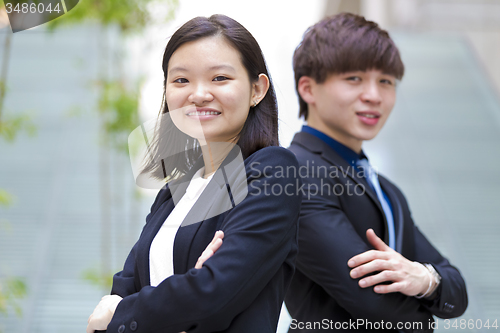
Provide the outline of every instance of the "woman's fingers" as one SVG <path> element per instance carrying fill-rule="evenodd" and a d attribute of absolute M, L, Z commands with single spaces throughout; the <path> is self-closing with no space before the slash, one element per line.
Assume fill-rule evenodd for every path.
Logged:
<path fill-rule="evenodd" d="M 207 260 L 219 249 L 223 242 L 224 235 L 223 231 L 220 230 L 215 233 L 213 240 L 211 242 L 203 252 L 199 258 L 195 266 L 196 269 L 201 269 L 206 260 Z"/>
<path fill-rule="evenodd" d="M 224 232 L 221 230 L 220 230 L 216 232 L 210 244 L 208 245 L 211 245 L 215 243 L 218 239 L 223 239 L 224 237 Z"/>
<path fill-rule="evenodd" d="M 105 295 L 101 300 L 94 310 L 92 314 L 88 317 L 88 325 L 86 329 L 86 333 L 94 333 L 95 330 L 106 330 L 106 329 L 114 314 L 116 308 L 118 304 L 122 299 L 122 297 L 115 295 Z"/>

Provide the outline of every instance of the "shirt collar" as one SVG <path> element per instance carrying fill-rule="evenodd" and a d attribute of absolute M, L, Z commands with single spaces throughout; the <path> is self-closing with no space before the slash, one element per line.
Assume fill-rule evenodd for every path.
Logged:
<path fill-rule="evenodd" d="M 323 141 L 332 149 L 336 152 L 346 161 L 353 166 L 356 166 L 357 161 L 364 158 L 368 159 L 362 150 L 360 154 L 359 154 L 324 133 L 309 126 L 303 124 L 302 131 L 308 133 L 317 137 Z"/>

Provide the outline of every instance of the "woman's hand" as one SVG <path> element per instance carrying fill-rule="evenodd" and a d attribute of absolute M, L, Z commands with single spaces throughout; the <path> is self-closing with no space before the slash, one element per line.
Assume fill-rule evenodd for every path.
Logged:
<path fill-rule="evenodd" d="M 88 325 L 85 333 L 94 333 L 95 330 L 106 330 L 108 325 L 113 317 L 115 311 L 118 304 L 122 299 L 122 297 L 115 295 L 107 295 L 103 297 L 90 316 L 88 320 Z"/>
<path fill-rule="evenodd" d="M 224 234 L 222 230 L 220 230 L 215 233 L 213 240 L 211 242 L 203 252 L 199 258 L 195 266 L 196 269 L 201 269 L 203 264 L 207 260 L 219 249 L 222 244 L 222 239 L 224 238 Z"/>
<path fill-rule="evenodd" d="M 372 229 L 368 229 L 366 235 L 370 243 L 374 246 L 375 250 L 370 250 L 353 257 L 348 262 L 348 266 L 353 268 L 350 274 L 352 278 L 362 278 L 359 282 L 360 287 L 365 288 L 373 286 L 376 293 L 383 294 L 394 292 L 399 292 L 408 296 L 414 296 L 418 294 L 422 294 L 428 290 L 429 284 L 431 277 L 427 269 L 419 263 L 410 261 L 384 243 L 375 233 Z M 363 277 L 374 272 L 379 273 L 371 276 Z M 393 282 L 387 285 L 382 282 Z"/>

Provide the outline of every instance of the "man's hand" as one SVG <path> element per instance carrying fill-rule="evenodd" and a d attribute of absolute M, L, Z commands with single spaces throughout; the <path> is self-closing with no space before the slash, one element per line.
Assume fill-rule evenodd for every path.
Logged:
<path fill-rule="evenodd" d="M 220 230 L 215 233 L 213 240 L 211 242 L 203 252 L 199 258 L 195 266 L 196 269 L 201 269 L 203 264 L 207 260 L 219 249 L 222 244 L 222 239 L 224 238 L 224 234 L 222 230 Z"/>
<path fill-rule="evenodd" d="M 113 317 L 115 311 L 118 304 L 122 299 L 122 297 L 115 295 L 107 295 L 103 297 L 90 316 L 88 320 L 88 325 L 85 333 L 94 333 L 95 330 L 106 330 L 108 325 Z"/>
<path fill-rule="evenodd" d="M 420 263 L 410 261 L 384 243 L 375 233 L 371 228 L 366 231 L 367 238 L 375 250 L 370 250 L 353 257 L 348 261 L 348 266 L 352 268 L 350 275 L 353 278 L 359 278 L 371 273 L 378 272 L 378 274 L 362 278 L 359 282 L 360 287 L 365 288 L 373 286 L 376 293 L 383 294 L 394 292 L 399 292 L 409 296 L 413 296 L 425 293 L 428 288 L 431 277 L 427 269 Z M 387 281 L 394 282 L 387 285 L 379 283 Z"/>

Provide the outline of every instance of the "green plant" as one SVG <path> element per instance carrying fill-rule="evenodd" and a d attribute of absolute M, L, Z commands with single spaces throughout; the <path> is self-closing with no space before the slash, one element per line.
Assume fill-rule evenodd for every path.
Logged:
<path fill-rule="evenodd" d="M 0 313 L 7 314 L 9 306 L 12 307 L 18 316 L 21 316 L 22 312 L 21 308 L 17 302 L 18 299 L 24 297 L 27 292 L 27 288 L 25 283 L 22 279 L 16 278 L 10 278 L 3 281 L 0 285 Z"/>
<path fill-rule="evenodd" d="M 112 285 L 113 278 L 112 274 L 103 275 L 100 270 L 101 269 L 93 268 L 89 268 L 85 270 L 84 270 L 82 274 L 82 278 L 86 281 L 87 281 L 91 284 L 102 289 L 103 290 L 110 290 Z"/>
<path fill-rule="evenodd" d="M 138 126 L 139 122 L 139 117 L 138 113 L 139 101 L 138 89 L 129 90 L 120 81 L 107 81 L 101 84 L 101 94 L 99 100 L 99 109 L 104 120 L 103 124 L 106 136 L 105 137 L 108 142 L 120 152 L 126 154 L 128 153 L 127 137 L 132 130 Z"/>
<path fill-rule="evenodd" d="M 36 132 L 36 128 L 29 115 L 24 114 L 14 116 L 6 115 L 0 121 L 0 137 L 3 137 L 4 140 L 8 142 L 13 142 L 18 134 L 23 131 L 33 136 Z"/>

